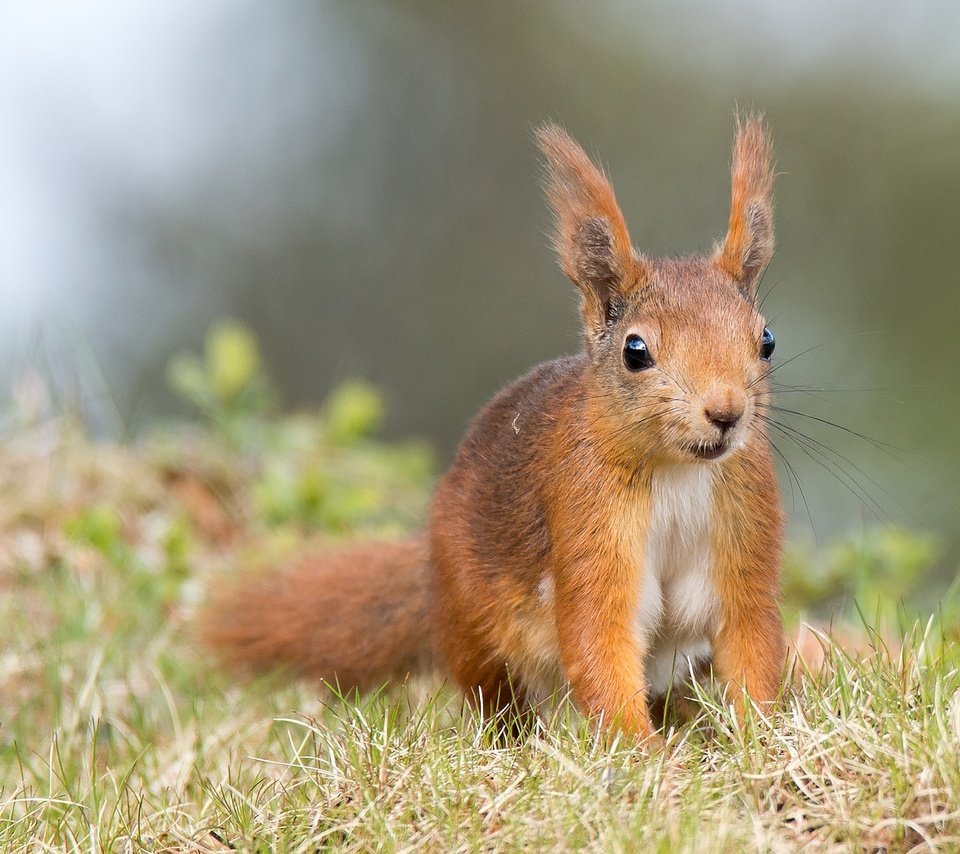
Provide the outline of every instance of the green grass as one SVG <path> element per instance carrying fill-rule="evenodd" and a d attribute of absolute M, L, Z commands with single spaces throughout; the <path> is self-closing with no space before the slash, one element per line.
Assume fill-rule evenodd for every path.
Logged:
<path fill-rule="evenodd" d="M 917 632 L 896 652 L 881 648 L 856 660 L 831 645 L 822 674 L 798 676 L 781 710 L 770 720 L 755 718 L 742 732 L 709 697 L 701 721 L 670 732 L 664 751 L 650 755 L 625 742 L 606 743 L 563 705 L 520 744 L 495 739 L 498 724 L 466 714 L 456 694 L 432 683 L 415 684 L 353 704 L 307 686 L 232 684 L 192 650 L 183 620 L 158 584 L 145 584 L 136 572 L 82 570 L 61 565 L 31 576 L 21 575 L 7 595 L 0 709 L 0 850 L 246 850 L 475 850 L 479 849 L 722 850 L 738 849 L 909 850 L 922 843 L 949 850 L 960 845 L 960 657 L 936 638 Z"/>
<path fill-rule="evenodd" d="M 422 518 L 430 465 L 421 447 L 381 445 L 368 437 L 377 406 L 368 389 L 354 386 L 334 397 L 322 414 L 272 419 L 213 403 L 212 429 L 166 432 L 131 446 L 92 443 L 68 420 L 50 420 L 12 431 L 0 453 L 0 851 L 110 851 L 521 850 L 686 851 L 766 850 L 859 851 L 960 850 L 960 658 L 955 607 L 926 622 L 900 616 L 907 630 L 875 634 L 842 620 L 834 641 L 806 636 L 781 707 L 768 719 L 755 715 L 742 730 L 706 688 L 701 719 L 668 731 L 664 750 L 647 753 L 627 741 L 602 739 L 563 702 L 521 742 L 496 737 L 504 721 L 479 721 L 439 679 L 393 687 L 373 697 L 340 699 L 318 685 L 291 685 L 267 678 L 240 682 L 219 671 L 191 639 L 191 617 L 208 581 L 234 566 L 281 561 L 318 538 L 403 530 Z M 903 562 L 920 579 L 927 541 L 884 535 L 787 562 L 793 574 L 820 562 L 810 596 L 820 601 L 834 578 L 873 566 L 887 596 Z M 192 367 L 186 377 L 212 400 Z M 872 589 L 861 571 L 854 593 Z"/>
<path fill-rule="evenodd" d="M 806 673 L 800 665 L 782 708 L 771 720 L 754 719 L 742 732 L 708 694 L 702 719 L 669 733 L 665 751 L 649 755 L 627 742 L 606 743 L 563 704 L 522 743 L 505 743 L 493 737 L 501 722 L 476 720 L 455 693 L 432 681 L 403 686 L 357 703 L 335 698 L 318 686 L 271 684 L 270 680 L 236 684 L 192 646 L 189 620 L 206 575 L 257 552 L 281 551 L 304 539 L 256 525 L 253 510 L 237 510 L 230 536 L 202 527 L 206 515 L 170 487 L 169 461 L 157 466 L 155 450 L 88 444 L 70 430 L 22 436 L 3 450 L 3 643 L 0 665 L 0 851 L 251 850 L 475 850 L 479 849 L 722 850 L 726 849 L 899 850 L 960 848 L 960 654 L 932 625 L 888 646 L 861 636 L 856 657 L 828 642 L 822 671 Z M 217 501 L 242 507 L 256 474 Z"/>

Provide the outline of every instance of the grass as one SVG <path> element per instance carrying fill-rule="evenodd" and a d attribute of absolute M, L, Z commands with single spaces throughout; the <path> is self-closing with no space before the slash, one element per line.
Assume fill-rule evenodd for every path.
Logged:
<path fill-rule="evenodd" d="M 669 732 L 666 750 L 650 756 L 628 743 L 601 740 L 563 705 L 524 742 L 506 745 L 494 737 L 499 721 L 481 721 L 465 711 L 453 691 L 425 682 L 350 703 L 310 686 L 280 686 L 266 680 L 238 685 L 213 672 L 191 647 L 183 620 L 164 606 L 163 585 L 141 585 L 135 575 L 63 567 L 19 582 L 6 598 L 0 753 L 0 850 L 9 851 L 63 850 L 246 851 L 547 849 L 686 850 L 954 850 L 960 845 L 960 679 L 957 652 L 918 630 L 895 652 L 882 647 L 856 660 L 831 644 L 821 673 L 798 674 L 781 711 L 769 720 L 756 717 L 742 732 L 708 695 L 701 721 Z"/>
<path fill-rule="evenodd" d="M 756 714 L 742 730 L 705 687 L 700 720 L 669 730 L 664 750 L 647 754 L 627 741 L 601 738 L 563 702 L 524 740 L 510 743 L 496 736 L 505 721 L 481 721 L 437 678 L 392 687 L 370 698 L 339 698 L 323 687 L 265 679 L 239 682 L 219 671 L 191 639 L 190 618 L 208 580 L 232 566 L 278 561 L 324 537 L 403 529 L 421 516 L 429 469 L 420 448 L 379 445 L 366 435 L 375 406 L 368 389 L 352 388 L 315 416 L 259 420 L 218 409 L 221 432 L 177 430 L 124 446 L 92 442 L 69 420 L 44 420 L 12 431 L 0 451 L 0 851 L 455 851 L 494 850 L 713 851 L 744 850 L 881 851 L 960 850 L 960 658 L 955 621 L 940 617 L 881 635 L 845 622 L 832 639 L 806 632 L 782 705 L 769 719 Z M 900 540 L 868 552 L 889 584 L 897 560 L 919 560 Z M 848 549 L 818 570 L 827 580 L 853 564 Z"/>

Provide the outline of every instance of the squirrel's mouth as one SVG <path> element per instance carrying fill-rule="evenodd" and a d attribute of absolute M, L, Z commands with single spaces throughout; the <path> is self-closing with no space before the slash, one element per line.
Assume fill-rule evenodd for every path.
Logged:
<path fill-rule="evenodd" d="M 688 446 L 689 452 L 697 458 L 707 461 L 715 460 L 724 455 L 730 447 L 728 443 L 724 441 L 715 443 L 697 442 Z"/>

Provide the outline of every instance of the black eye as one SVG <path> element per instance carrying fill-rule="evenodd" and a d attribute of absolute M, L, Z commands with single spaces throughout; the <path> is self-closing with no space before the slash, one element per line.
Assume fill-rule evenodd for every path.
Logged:
<path fill-rule="evenodd" d="M 769 328 L 764 328 L 760 344 L 760 357 L 764 360 L 770 360 L 775 348 L 775 339 L 773 334 Z"/>
<path fill-rule="evenodd" d="M 653 366 L 653 361 L 646 344 L 642 338 L 636 335 L 629 335 L 624 343 L 623 356 L 624 363 L 628 370 L 633 371 L 639 371 Z"/>

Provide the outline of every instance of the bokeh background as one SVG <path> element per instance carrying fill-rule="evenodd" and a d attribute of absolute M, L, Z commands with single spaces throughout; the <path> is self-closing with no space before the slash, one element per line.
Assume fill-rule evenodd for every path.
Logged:
<path fill-rule="evenodd" d="M 609 168 L 636 244 L 645 252 L 680 254 L 710 247 L 727 222 L 729 152 L 735 106 L 766 111 L 775 136 L 779 167 L 777 220 L 779 251 L 765 278 L 766 310 L 777 335 L 781 381 L 795 386 L 779 402 L 806 415 L 783 416 L 810 438 L 777 440 L 794 473 L 781 471 L 795 537 L 819 539 L 891 522 L 938 532 L 945 543 L 943 572 L 952 573 L 958 556 L 960 288 L 960 4 L 946 0 L 913 3 L 733 0 L 550 2 L 187 2 L 136 4 L 99 0 L 81 4 L 11 2 L 0 5 L 0 364 L 4 392 L 13 395 L 24 372 L 41 370 L 62 400 L 80 408 L 101 435 L 122 438 L 184 411 L 167 386 L 164 367 L 173 352 L 198 348 L 216 318 L 234 316 L 254 329 L 287 407 L 311 406 L 344 377 L 363 376 L 385 389 L 391 435 L 423 435 L 446 461 L 466 422 L 491 393 L 534 363 L 578 348 L 576 301 L 549 251 L 532 127 L 556 118 Z"/>

